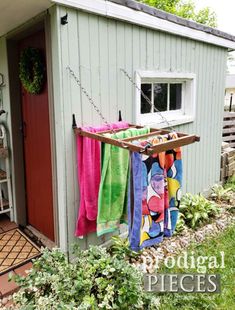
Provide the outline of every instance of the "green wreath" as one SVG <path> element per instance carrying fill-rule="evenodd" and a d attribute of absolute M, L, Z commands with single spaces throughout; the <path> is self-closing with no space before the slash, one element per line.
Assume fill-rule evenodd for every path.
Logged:
<path fill-rule="evenodd" d="M 44 78 L 44 64 L 42 56 L 40 50 L 36 48 L 30 47 L 28 47 L 23 50 L 20 56 L 19 71 L 19 77 L 21 82 L 23 86 L 27 91 L 28 93 L 35 94 L 39 94 L 41 91 L 43 86 Z"/>

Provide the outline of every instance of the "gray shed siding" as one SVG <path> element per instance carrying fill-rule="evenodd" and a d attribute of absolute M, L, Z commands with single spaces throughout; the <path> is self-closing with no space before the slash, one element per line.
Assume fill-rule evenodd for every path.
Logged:
<path fill-rule="evenodd" d="M 57 137 L 58 149 L 66 151 L 63 155 L 56 153 L 60 156 L 65 178 L 62 185 L 65 196 L 65 205 L 67 209 L 63 211 L 68 220 L 67 226 L 68 232 L 68 244 L 72 243 L 77 239 L 73 238 L 79 200 L 79 194 L 76 170 L 76 152 L 75 141 L 71 126 L 71 119 L 72 113 L 76 114 L 78 125 L 95 124 L 101 124 L 100 119 L 67 71 L 65 67 L 70 66 L 80 78 L 83 85 L 92 96 L 108 121 L 116 121 L 118 116 L 118 110 L 122 111 L 123 119 L 131 122 L 135 122 L 135 90 L 119 68 L 124 68 L 133 76 L 137 70 L 165 71 L 196 73 L 196 121 L 176 127 L 179 131 L 198 134 L 201 138 L 201 142 L 183 148 L 184 174 L 184 180 L 183 191 L 194 193 L 202 192 L 208 190 L 210 186 L 219 181 L 220 167 L 220 155 L 222 123 L 226 60 L 227 50 L 224 48 L 153 30 L 91 14 L 77 10 L 57 6 L 51 9 L 51 20 L 52 42 L 55 108 L 55 114 L 60 114 L 62 127 Z M 92 242 L 104 243 L 108 236 L 97 241 L 94 234 L 81 241 L 84 246 Z M 68 24 L 64 26 L 60 25 L 60 17 L 68 13 Z"/>

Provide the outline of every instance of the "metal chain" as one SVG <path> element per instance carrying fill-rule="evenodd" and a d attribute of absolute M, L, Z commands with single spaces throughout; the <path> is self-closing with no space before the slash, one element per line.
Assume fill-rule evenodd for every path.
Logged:
<path fill-rule="evenodd" d="M 136 83 L 132 78 L 127 72 L 125 69 L 121 68 L 120 70 L 121 70 L 133 85 L 138 90 L 142 96 L 152 108 L 153 105 L 154 111 L 155 111 L 159 114 L 165 123 L 167 123 L 168 127 L 172 130 L 171 131 L 175 132 L 175 130 L 171 125 L 167 119 L 167 118 L 162 115 L 161 111 L 160 111 L 154 106 L 150 100 L 145 94 L 142 90 Z"/>
<path fill-rule="evenodd" d="M 68 70 L 70 74 L 74 79 L 81 89 L 84 94 L 88 99 L 91 104 L 95 110 L 99 115 L 103 121 L 114 135 L 116 134 L 116 132 L 115 130 L 106 119 L 103 115 L 99 108 L 97 106 L 94 102 L 93 100 L 87 91 L 82 85 L 80 80 L 79 79 L 75 74 L 74 71 L 69 67 L 71 66 L 67 66 L 67 70 Z M 128 146 L 124 144 L 122 140 L 121 139 L 117 139 L 122 145 L 123 148 L 128 148 Z"/>
<path fill-rule="evenodd" d="M 103 121 L 108 127 L 113 132 L 111 133 L 116 134 L 115 130 L 112 127 L 103 115 L 99 108 L 97 106 L 94 102 L 93 100 L 87 91 L 82 85 L 80 80 L 79 79 L 75 74 L 73 70 L 68 66 L 67 65 L 67 70 L 68 70 L 70 74 L 74 79 L 81 89 L 84 94 L 88 99 L 90 103 L 101 118 Z"/>

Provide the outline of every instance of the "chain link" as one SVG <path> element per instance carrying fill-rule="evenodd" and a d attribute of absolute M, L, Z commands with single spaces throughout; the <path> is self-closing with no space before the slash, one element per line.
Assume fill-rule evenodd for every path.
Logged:
<path fill-rule="evenodd" d="M 93 100 L 87 91 L 82 85 L 80 80 L 79 79 L 75 74 L 73 70 L 68 66 L 67 65 L 67 70 L 68 70 L 70 74 L 74 79 L 81 89 L 84 94 L 88 99 L 90 103 L 93 107 L 95 111 L 96 111 L 103 121 L 111 131 L 114 134 L 116 134 L 115 130 L 112 127 L 106 119 L 100 110 L 94 102 Z"/>
<path fill-rule="evenodd" d="M 121 70 L 133 85 L 138 90 L 142 96 L 147 102 L 151 107 L 153 106 L 155 112 L 156 112 L 160 115 L 163 120 L 168 126 L 168 128 L 172 129 L 170 130 L 174 132 L 175 132 L 175 130 L 171 125 L 167 119 L 167 118 L 162 115 L 161 111 L 160 111 L 154 106 L 150 100 L 145 94 L 142 90 L 136 83 L 132 78 L 126 71 L 126 70 L 121 68 L 120 70 Z"/>
<path fill-rule="evenodd" d="M 82 85 L 81 82 L 72 69 L 68 66 L 67 65 L 67 70 L 68 70 L 70 74 L 74 79 L 81 89 L 84 94 L 88 99 L 91 104 L 95 110 L 101 118 L 103 121 L 114 135 L 116 134 L 116 132 L 115 130 L 106 119 L 103 115 L 99 108 L 97 106 L 94 102 L 93 100 L 87 91 Z M 127 149 L 129 147 L 120 139 L 116 139 L 121 143 L 122 147 Z"/>

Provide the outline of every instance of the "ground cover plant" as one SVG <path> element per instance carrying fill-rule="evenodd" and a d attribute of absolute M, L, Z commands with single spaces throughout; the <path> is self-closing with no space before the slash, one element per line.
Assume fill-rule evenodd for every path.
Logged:
<path fill-rule="evenodd" d="M 105 248 L 94 246 L 83 252 L 77 248 L 75 250 L 75 259 L 73 263 L 68 262 L 67 258 L 62 252 L 57 249 L 50 251 L 46 249 L 43 253 L 41 257 L 34 262 L 33 268 L 26 278 L 17 276 L 13 278 L 21 287 L 19 291 L 14 296 L 14 300 L 19 309 L 25 310 L 38 309 L 36 310 L 53 309 L 61 310 L 72 309 L 78 309 L 82 310 L 89 309 L 93 310 L 100 309 L 136 309 L 158 309 L 158 299 L 144 292 L 142 284 L 142 273 L 136 269 L 122 258 L 112 257 Z"/>
<path fill-rule="evenodd" d="M 129 245 L 129 239 L 127 238 L 123 238 L 119 236 L 113 236 L 112 239 L 112 244 L 108 250 L 108 251 L 112 256 L 117 258 L 122 259 L 128 260 L 133 258 L 133 259 L 138 257 L 141 253 L 141 251 L 138 252 L 132 251 Z"/>
<path fill-rule="evenodd" d="M 234 309 L 235 301 L 234 289 L 235 269 L 234 251 L 235 245 L 235 226 L 233 225 L 215 238 L 210 238 L 201 244 L 193 244 L 188 248 L 187 252 L 190 253 L 193 251 L 195 257 L 202 256 L 216 256 L 219 262 L 220 258 L 220 251 L 224 252 L 225 262 L 225 268 L 221 269 L 216 268 L 207 270 L 207 273 L 212 274 L 219 273 L 221 276 L 221 294 L 215 294 L 199 293 L 195 294 L 191 293 L 184 294 L 176 293 L 160 295 L 160 310 L 173 310 L 177 309 L 186 310 L 205 310 L 203 309 L 211 310 L 223 310 Z M 162 268 L 157 272 L 162 273 L 193 273 L 198 272 L 194 269 L 186 269 L 175 267 L 172 269 L 168 269 L 163 265 Z"/>

